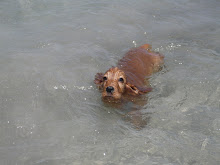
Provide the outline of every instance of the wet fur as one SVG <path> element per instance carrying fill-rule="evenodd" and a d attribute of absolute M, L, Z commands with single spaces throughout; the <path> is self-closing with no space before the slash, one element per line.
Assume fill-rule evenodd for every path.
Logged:
<path fill-rule="evenodd" d="M 164 56 L 158 53 L 151 51 L 151 45 L 146 44 L 136 48 L 134 48 L 128 51 L 122 59 L 118 63 L 116 67 L 111 68 L 104 73 L 97 73 L 95 77 L 94 83 L 102 90 L 102 98 L 109 98 L 113 100 L 120 100 L 123 95 L 129 95 L 136 96 L 144 94 L 151 91 L 151 86 L 150 88 L 148 83 L 147 78 L 155 72 L 159 71 L 163 63 Z M 107 92 L 107 87 L 115 88 L 113 92 Z"/>

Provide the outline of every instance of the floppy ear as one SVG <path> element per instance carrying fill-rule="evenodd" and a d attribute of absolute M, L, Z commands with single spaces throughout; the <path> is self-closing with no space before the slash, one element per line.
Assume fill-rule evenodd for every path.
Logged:
<path fill-rule="evenodd" d="M 104 74 L 102 73 L 97 73 L 95 76 L 95 78 L 94 83 L 100 87 L 101 87 L 101 86 L 103 82 L 103 78 Z"/>
<path fill-rule="evenodd" d="M 149 92 L 152 91 L 152 88 L 148 87 L 136 87 L 136 86 L 129 83 L 127 83 L 126 86 L 126 91 L 132 94 L 133 95 L 141 95 Z"/>

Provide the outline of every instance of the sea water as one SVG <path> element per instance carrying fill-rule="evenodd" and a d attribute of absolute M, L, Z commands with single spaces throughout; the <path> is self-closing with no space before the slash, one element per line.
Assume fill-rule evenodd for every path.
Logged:
<path fill-rule="evenodd" d="M 87 0 L 0 0 L 0 7 L 0 148 L 0 165 L 147 165 L 220 165 L 220 22 L 220 0 L 140 0 L 136 1 L 130 0 L 95 1 Z M 146 43 L 153 45 L 153 50 L 161 52 L 165 57 L 165 66 L 160 72 L 153 75 L 150 80 L 153 91 L 147 95 L 148 102 L 139 108 L 140 118 L 147 121 L 138 130 L 133 123 L 125 119 L 126 113 L 123 109 L 107 106 L 102 102 L 100 92 L 93 83 L 94 77 L 97 72 L 104 72 L 113 65 L 131 48 Z"/>

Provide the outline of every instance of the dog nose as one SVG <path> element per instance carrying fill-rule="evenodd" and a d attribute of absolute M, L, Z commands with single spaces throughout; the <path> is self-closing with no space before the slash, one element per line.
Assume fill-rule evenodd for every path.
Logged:
<path fill-rule="evenodd" d="M 114 87 L 110 86 L 109 85 L 106 89 L 106 90 L 108 93 L 112 93 L 114 91 Z"/>

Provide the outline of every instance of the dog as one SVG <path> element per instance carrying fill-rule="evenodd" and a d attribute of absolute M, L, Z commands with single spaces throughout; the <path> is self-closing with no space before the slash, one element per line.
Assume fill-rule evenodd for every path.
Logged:
<path fill-rule="evenodd" d="M 102 90 L 102 96 L 103 100 L 115 100 L 117 101 L 122 99 L 125 95 L 132 96 L 139 96 L 148 93 L 153 89 L 149 85 L 148 78 L 154 73 L 160 70 L 164 62 L 164 56 L 157 52 L 153 52 L 151 49 L 151 45 L 145 44 L 137 48 L 133 48 L 129 50 L 121 60 L 119 60 L 117 66 L 111 68 L 104 73 L 96 73 L 94 82 L 98 87 L 98 88 Z"/>

